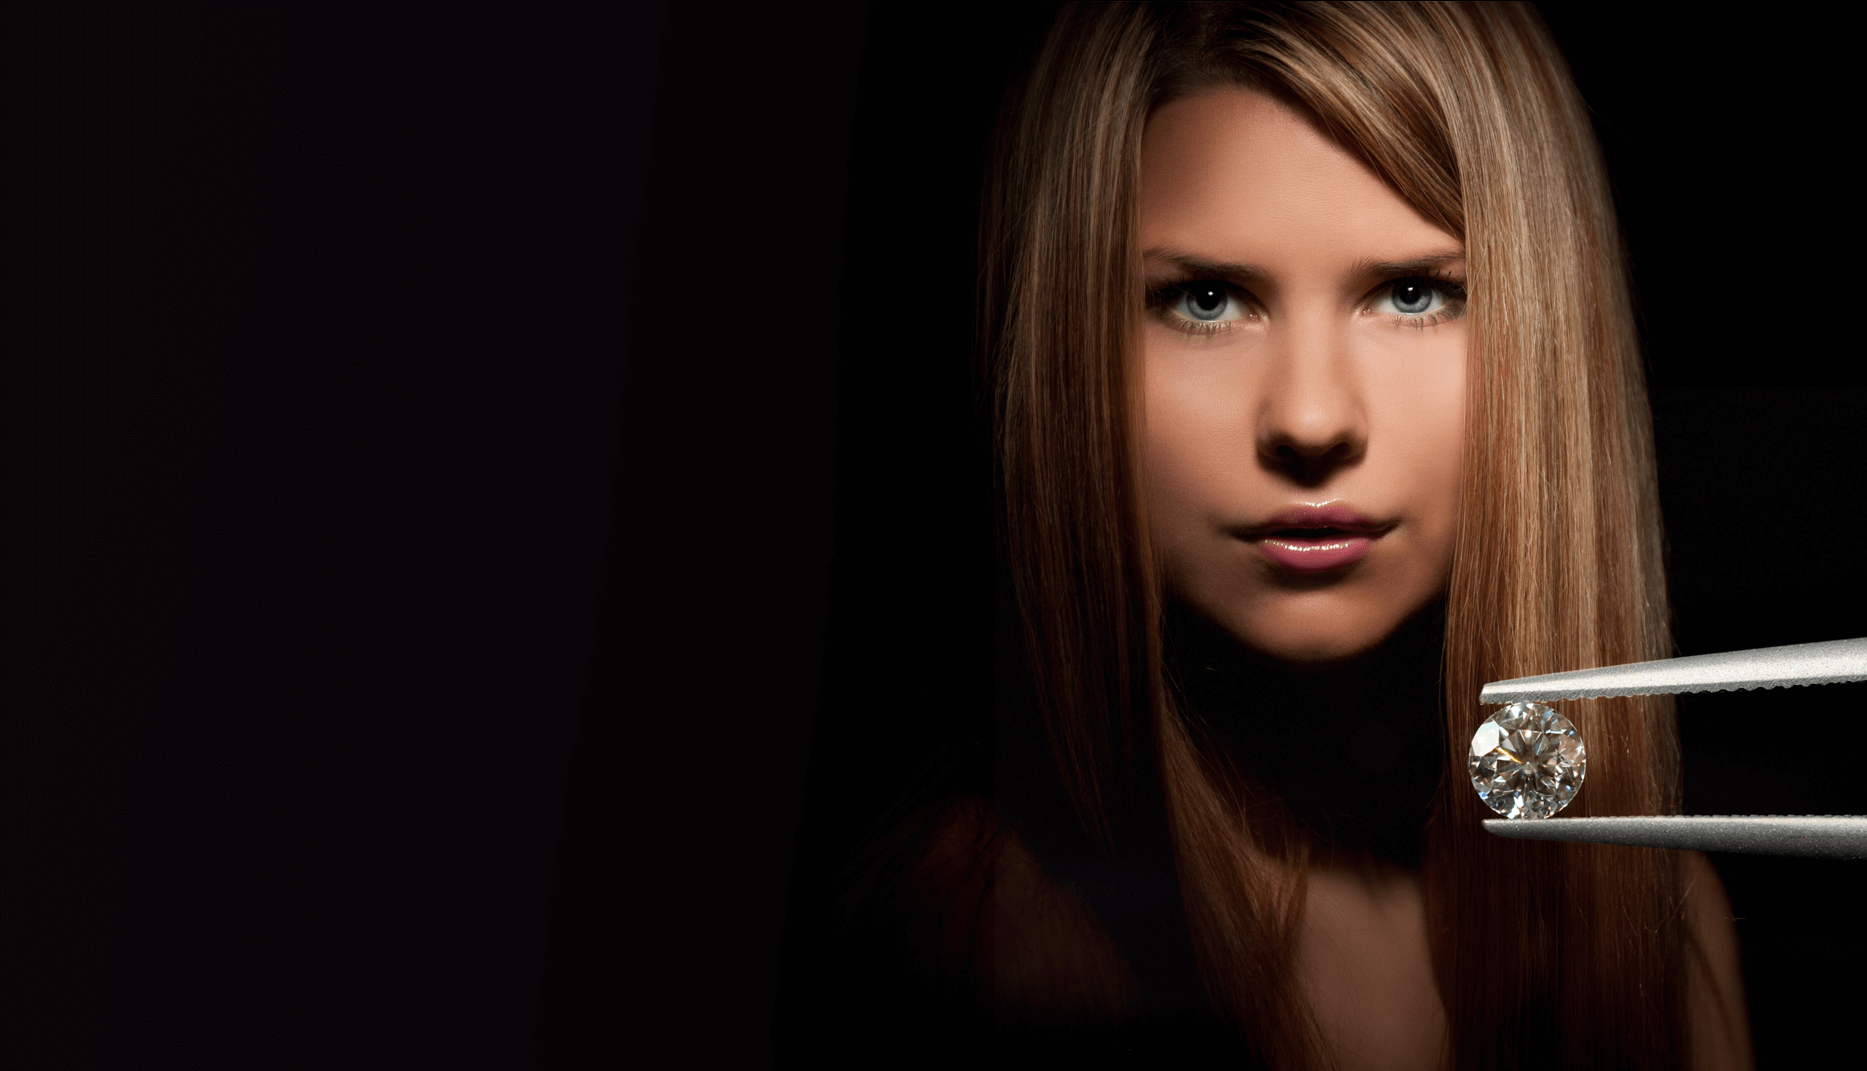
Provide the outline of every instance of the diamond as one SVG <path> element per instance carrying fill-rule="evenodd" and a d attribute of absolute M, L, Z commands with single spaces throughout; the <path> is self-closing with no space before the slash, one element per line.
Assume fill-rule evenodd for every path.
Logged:
<path fill-rule="evenodd" d="M 1580 788 L 1585 776 L 1585 751 L 1582 737 L 1573 724 L 1549 706 L 1528 702 L 1509 704 L 1486 719 L 1476 731 L 1470 747 L 1469 772 L 1481 800 L 1506 818 L 1547 818 L 1566 807 Z"/>

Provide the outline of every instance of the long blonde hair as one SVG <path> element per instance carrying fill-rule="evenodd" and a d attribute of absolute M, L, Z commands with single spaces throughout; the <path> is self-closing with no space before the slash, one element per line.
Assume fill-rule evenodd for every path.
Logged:
<path fill-rule="evenodd" d="M 1210 995 L 1272 1063 L 1304 1063 L 1314 1048 L 1288 968 L 1300 893 L 1263 860 L 1303 861 L 1245 816 L 1178 709 L 1162 664 L 1162 589 L 1145 522 L 1136 434 L 1138 330 L 1144 292 L 1134 216 L 1142 132 L 1151 112 L 1175 97 L 1223 85 L 1254 88 L 1294 104 L 1467 251 L 1472 367 L 1460 519 L 1447 598 L 1444 666 L 1445 776 L 1426 844 L 1424 875 L 1434 964 L 1458 1066 L 1671 1066 L 1684 1048 L 1682 885 L 1674 856 L 1654 850 L 1500 840 L 1481 831 L 1482 808 L 1463 771 L 1483 681 L 1671 655 L 1652 438 L 1625 266 L 1608 184 L 1582 101 L 1549 34 L 1528 4 L 1116 4 L 1066 8 L 1006 117 L 983 221 L 982 326 L 996 400 L 1005 547 L 1018 594 L 1042 717 L 1067 791 L 1086 832 L 1111 853 L 1125 850 L 1121 817 L 1151 785 L 1162 785 L 1194 943 Z M 1567 704 L 1590 749 L 1589 788 L 1570 809 L 1574 815 L 1677 813 L 1680 769 L 1670 700 L 1628 698 Z"/>

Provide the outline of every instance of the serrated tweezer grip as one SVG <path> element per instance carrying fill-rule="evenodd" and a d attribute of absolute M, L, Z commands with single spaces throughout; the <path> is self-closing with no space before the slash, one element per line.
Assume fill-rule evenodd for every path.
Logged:
<path fill-rule="evenodd" d="M 1867 860 L 1867 816 L 1654 816 L 1484 820 L 1487 831 L 1509 838 L 1569 841 L 1691 850 Z"/>
<path fill-rule="evenodd" d="M 1479 700 L 1481 704 L 1767 688 L 1867 680 L 1867 637 L 1713 654 L 1691 656 L 1498 681 L 1483 686 Z"/>
<path fill-rule="evenodd" d="M 1656 695 L 1836 683 L 1867 680 L 1867 637 L 1644 662 L 1493 682 L 1481 688 L 1480 704 L 1641 695 Z M 1488 832 L 1504 837 L 1598 843 L 1695 850 L 1867 860 L 1867 816 L 1656 816 L 1485 820 Z"/>

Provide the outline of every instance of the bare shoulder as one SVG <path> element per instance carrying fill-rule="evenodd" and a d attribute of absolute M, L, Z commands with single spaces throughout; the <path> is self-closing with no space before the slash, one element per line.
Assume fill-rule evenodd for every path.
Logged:
<path fill-rule="evenodd" d="M 1703 853 L 1689 852 L 1684 857 L 1687 917 L 1693 940 L 1689 1014 L 1694 1066 L 1704 1071 L 1747 1071 L 1754 1066 L 1736 933 L 1731 906 L 1718 874 Z"/>
<path fill-rule="evenodd" d="M 1123 957 L 1096 917 L 1072 892 L 1050 876 L 1024 839 L 984 800 L 970 796 L 955 803 L 942 816 L 912 874 L 909 893 L 913 910 L 946 974 L 965 978 L 983 995 L 1001 1020 L 1038 1025 L 1120 1021 L 1135 1004 L 1135 983 Z"/>
<path fill-rule="evenodd" d="M 1296 953 L 1297 978 L 1333 1061 L 1338 1068 L 1437 1069 L 1450 1065 L 1447 1019 L 1433 971 L 1423 888 L 1417 875 L 1389 866 L 1366 863 L 1354 866 L 1312 866 L 1304 884 L 1305 905 Z"/>

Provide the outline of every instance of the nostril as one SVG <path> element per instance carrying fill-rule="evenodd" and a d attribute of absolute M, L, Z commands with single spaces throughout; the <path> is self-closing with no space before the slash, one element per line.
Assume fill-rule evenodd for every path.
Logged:
<path fill-rule="evenodd" d="M 1291 462 L 1308 462 L 1333 459 L 1346 459 L 1358 452 L 1358 447 L 1346 438 L 1339 438 L 1328 442 L 1309 444 L 1288 440 L 1282 440 L 1272 445 L 1271 454 L 1280 460 Z"/>
<path fill-rule="evenodd" d="M 1279 472 L 1286 478 L 1304 485 L 1319 485 L 1326 482 L 1336 471 L 1354 462 L 1361 452 L 1359 443 L 1347 438 L 1338 438 L 1327 442 L 1309 443 L 1286 438 L 1267 445 L 1262 452 L 1265 466 Z"/>

